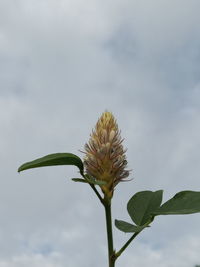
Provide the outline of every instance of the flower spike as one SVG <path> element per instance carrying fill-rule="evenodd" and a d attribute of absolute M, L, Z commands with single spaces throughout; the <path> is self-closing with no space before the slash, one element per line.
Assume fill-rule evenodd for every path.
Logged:
<path fill-rule="evenodd" d="M 101 116 L 97 122 L 95 128 L 90 136 L 89 142 L 85 146 L 85 154 L 84 163 L 87 174 L 96 179 L 104 181 L 107 183 L 104 185 L 100 185 L 103 192 L 108 198 L 112 198 L 114 187 L 121 181 L 128 177 L 129 173 L 129 170 L 126 170 L 127 163 L 125 153 L 126 152 L 123 148 L 122 144 L 123 140 L 121 137 L 116 120 L 111 112 L 105 111 Z"/>

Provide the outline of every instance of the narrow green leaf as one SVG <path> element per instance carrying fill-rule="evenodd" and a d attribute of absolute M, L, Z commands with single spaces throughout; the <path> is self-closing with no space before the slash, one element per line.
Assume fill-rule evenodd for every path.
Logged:
<path fill-rule="evenodd" d="M 96 180 L 90 180 L 89 182 L 94 184 L 97 185 L 104 185 L 107 183 L 104 181 L 98 180 L 94 179 Z"/>
<path fill-rule="evenodd" d="M 135 232 L 135 233 L 139 232 L 145 228 L 147 226 L 137 226 L 121 220 L 115 220 L 115 225 L 119 230 L 124 232 L 127 233 L 131 233 Z"/>
<path fill-rule="evenodd" d="M 103 185 L 107 183 L 104 181 L 93 179 L 87 179 L 88 182 L 96 185 Z"/>
<path fill-rule="evenodd" d="M 104 185 L 107 183 L 104 181 L 98 180 L 94 178 L 87 174 L 84 175 L 85 178 L 88 182 L 89 183 L 97 185 Z"/>
<path fill-rule="evenodd" d="M 77 178 L 73 178 L 71 179 L 75 182 L 88 183 L 85 179 Z"/>
<path fill-rule="evenodd" d="M 155 216 L 156 215 L 168 215 L 185 214 L 189 214 L 196 213 L 200 212 L 200 192 L 194 191 L 182 191 L 178 193 L 173 197 L 166 202 L 159 208 L 155 211 L 153 212 Z"/>
<path fill-rule="evenodd" d="M 79 182 L 92 184 L 97 185 L 102 185 L 106 183 L 103 181 L 95 180 L 97 179 L 86 178 L 86 177 L 85 175 L 85 179 L 79 178 L 73 178 L 71 179 L 75 182 Z"/>
<path fill-rule="evenodd" d="M 152 215 L 153 212 L 159 208 L 160 204 L 161 206 L 163 190 L 153 192 L 151 191 L 144 191 L 136 193 L 129 201 L 127 205 L 127 209 L 129 214 L 131 218 L 135 224 L 141 226 L 147 223 L 149 223 L 154 220 L 154 215 Z"/>
<path fill-rule="evenodd" d="M 18 170 L 18 172 L 20 172 L 29 169 L 35 168 L 48 166 L 65 165 L 74 165 L 78 167 L 80 171 L 80 172 L 83 176 L 83 164 L 80 158 L 77 156 L 71 153 L 54 153 L 56 154 L 51 154 L 26 163 L 20 166 Z"/>

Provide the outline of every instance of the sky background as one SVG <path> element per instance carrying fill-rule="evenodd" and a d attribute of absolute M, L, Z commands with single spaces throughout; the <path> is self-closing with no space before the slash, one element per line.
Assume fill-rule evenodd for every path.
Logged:
<path fill-rule="evenodd" d="M 22 163 L 50 153 L 61 152 L 71 152 L 83 158 L 81 151 L 89 138 L 90 133 L 101 113 L 107 109 L 113 113 L 117 119 L 127 152 L 128 166 L 133 170 L 130 176 L 134 180 L 117 185 L 113 201 L 113 217 L 131 222 L 126 210 L 126 203 L 136 191 L 164 189 L 164 201 L 183 189 L 200 191 L 200 69 L 200 0 L 164 0 L 160 1 L 128 0 L 47 0 L 0 0 L 0 158 L 1 164 L 0 187 L 0 267 L 98 267 L 107 266 L 107 254 L 104 212 L 94 194 L 87 185 L 73 183 L 69 178 L 78 177 L 78 170 L 72 166 L 44 168 L 31 170 L 18 174 L 17 169 Z M 116 263 L 116 267 L 146 266 L 163 267 L 192 267 L 196 264 L 200 264 L 200 214 L 180 216 L 158 216 L 150 229 L 146 229 L 129 247 Z M 117 251 L 130 236 L 114 229 L 115 246 Z"/>

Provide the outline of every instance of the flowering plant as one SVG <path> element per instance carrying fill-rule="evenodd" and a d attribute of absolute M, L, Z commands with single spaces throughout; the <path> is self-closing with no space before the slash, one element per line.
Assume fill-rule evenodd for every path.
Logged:
<path fill-rule="evenodd" d="M 115 220 L 115 226 L 121 231 L 127 233 L 132 233 L 132 235 L 124 245 L 117 252 L 114 248 L 113 242 L 111 204 L 115 188 L 118 183 L 126 180 L 130 172 L 127 168 L 127 162 L 124 149 L 122 145 L 123 139 L 122 139 L 115 119 L 112 113 L 105 111 L 99 119 L 94 130 L 93 130 L 88 143 L 85 146 L 84 157 L 83 161 L 77 156 L 71 153 L 59 153 L 51 154 L 24 164 L 19 167 L 18 172 L 33 168 L 48 166 L 63 165 L 73 165 L 79 168 L 81 178 L 72 178 L 73 181 L 78 182 L 87 183 L 93 190 L 103 206 L 105 210 L 108 250 L 108 267 L 114 267 L 117 259 L 124 251 L 137 235 L 139 234 L 152 223 L 156 216 L 160 215 L 189 214 L 200 212 L 200 192 L 190 191 L 183 191 L 178 193 L 166 202 L 162 204 L 162 200 L 163 190 L 154 191 L 144 191 L 134 194 L 127 204 L 127 210 L 133 223 L 126 222 L 122 220 Z"/>

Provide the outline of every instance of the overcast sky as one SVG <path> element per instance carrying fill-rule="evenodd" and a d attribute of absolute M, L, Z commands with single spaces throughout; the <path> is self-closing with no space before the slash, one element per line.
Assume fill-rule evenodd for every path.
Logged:
<path fill-rule="evenodd" d="M 185 189 L 200 191 L 200 29 L 200 0 L 149 0 L 86 0 L 0 0 L 0 154 L 1 165 L 0 190 L 0 267 L 98 267 L 107 266 L 107 251 L 104 212 L 95 196 L 88 186 L 71 182 L 70 178 L 79 177 L 78 170 L 72 166 L 35 169 L 18 174 L 17 169 L 22 163 L 50 153 L 61 152 L 70 152 L 82 156 L 81 152 L 98 118 L 106 109 L 112 112 L 117 119 L 127 151 L 128 167 L 133 170 L 130 176 L 134 180 L 117 185 L 113 202 L 113 217 L 131 222 L 126 210 L 126 203 L 136 191 L 164 189 L 164 200 Z M 181 216 L 165 216 L 156 218 L 150 229 L 146 229 L 130 246 L 118 260 L 115 267 L 142 267 L 147 265 L 157 267 L 192 267 L 196 264 L 200 264 L 200 214 Z M 130 236 L 114 229 L 115 246 L 117 251 Z"/>

